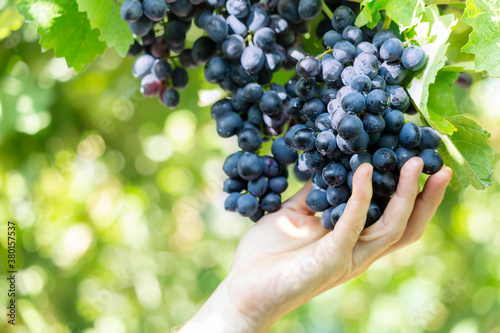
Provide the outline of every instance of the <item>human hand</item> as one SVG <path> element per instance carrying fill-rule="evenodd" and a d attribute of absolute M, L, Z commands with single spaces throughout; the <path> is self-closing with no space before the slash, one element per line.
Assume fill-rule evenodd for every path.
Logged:
<path fill-rule="evenodd" d="M 422 159 L 415 157 L 408 161 L 402 169 L 397 190 L 380 219 L 373 225 L 363 230 L 372 194 L 372 165 L 364 164 L 357 169 L 353 181 L 353 191 L 342 216 L 332 231 L 325 230 L 320 221 L 306 206 L 305 200 L 312 187 L 310 181 L 278 211 L 265 216 L 248 231 L 240 242 L 229 274 L 200 311 L 181 332 L 192 332 L 198 323 L 200 329 L 210 323 L 213 332 L 264 332 L 279 318 L 317 295 L 357 276 L 367 269 L 376 260 L 419 239 L 443 198 L 446 187 L 451 178 L 451 169 L 445 168 L 428 178 L 423 191 L 419 194 L 419 177 L 422 170 Z"/>

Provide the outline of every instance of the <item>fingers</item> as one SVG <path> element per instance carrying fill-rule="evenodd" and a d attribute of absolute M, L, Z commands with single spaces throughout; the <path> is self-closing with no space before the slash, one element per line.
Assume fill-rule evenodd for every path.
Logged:
<path fill-rule="evenodd" d="M 420 239 L 424 232 L 428 224 L 434 215 L 437 209 L 444 197 L 446 189 L 452 177 L 452 169 L 445 167 L 437 173 L 429 177 L 422 192 L 419 194 L 415 203 L 413 211 L 410 217 L 405 231 L 401 238 L 380 256 L 384 256 L 391 252 L 406 246 Z"/>
<path fill-rule="evenodd" d="M 363 231 L 359 238 L 360 242 L 356 249 L 356 256 L 363 261 L 376 257 L 400 239 L 407 225 L 407 222 L 412 212 L 416 198 L 419 192 L 419 179 L 423 166 L 422 158 L 415 157 L 406 162 L 402 169 L 397 189 L 394 195 L 391 199 L 379 221 L 369 228 Z"/>
<path fill-rule="evenodd" d="M 372 176 L 373 168 L 369 163 L 364 163 L 355 172 L 353 180 L 353 189 L 352 194 L 341 217 L 337 223 L 333 231 L 325 235 L 320 241 L 318 245 L 326 250 L 327 253 L 334 253 L 338 251 L 345 253 L 350 253 L 355 245 L 363 228 L 366 221 L 367 213 L 372 195 Z"/>
<path fill-rule="evenodd" d="M 309 215 L 314 215 L 315 213 L 310 211 L 307 207 L 306 203 L 306 199 L 309 193 L 313 188 L 311 180 L 309 180 L 297 193 L 290 198 L 283 204 L 283 208 L 286 208 L 298 213 Z"/>

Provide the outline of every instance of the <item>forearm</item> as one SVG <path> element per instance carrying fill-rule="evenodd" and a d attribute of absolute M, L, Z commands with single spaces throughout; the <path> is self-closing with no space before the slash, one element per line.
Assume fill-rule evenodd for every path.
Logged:
<path fill-rule="evenodd" d="M 247 314 L 243 313 L 234 303 L 229 294 L 228 281 L 224 280 L 191 320 L 178 332 L 185 333 L 206 332 L 210 328 L 210 332 L 219 333 L 251 333 L 266 332 L 271 323 L 261 318 L 252 318 Z"/>

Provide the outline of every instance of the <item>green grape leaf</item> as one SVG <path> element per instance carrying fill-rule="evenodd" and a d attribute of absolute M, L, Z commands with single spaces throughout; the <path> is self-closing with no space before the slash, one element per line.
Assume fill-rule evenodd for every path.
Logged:
<path fill-rule="evenodd" d="M 437 74 L 435 82 L 429 86 L 429 97 L 427 107 L 429 111 L 444 117 L 453 116 L 459 114 L 455 100 L 455 95 L 453 89 L 453 85 L 459 76 L 459 72 L 449 72 L 442 69 Z"/>
<path fill-rule="evenodd" d="M 445 54 L 449 44 L 447 40 L 457 21 L 452 14 L 440 16 L 438 8 L 435 5 L 427 7 L 423 15 L 421 23 L 414 28 L 415 37 L 413 37 L 424 50 L 428 57 L 426 66 L 415 75 L 407 87 L 408 92 L 418 110 L 432 127 L 444 134 L 451 134 L 455 129 L 453 125 L 440 114 L 441 110 L 434 108 L 428 109 L 429 87 L 435 80 L 438 72 L 445 64 L 446 58 Z"/>
<path fill-rule="evenodd" d="M 366 25 L 370 28 L 374 28 L 381 19 L 380 10 L 385 10 L 388 17 L 398 24 L 401 31 L 405 30 L 415 24 L 419 15 L 424 11 L 424 2 L 421 0 L 364 0 L 361 5 L 363 8 L 357 17 L 355 23 L 358 26 L 362 26 Z"/>
<path fill-rule="evenodd" d="M 450 185 L 455 189 L 460 187 L 464 188 L 470 185 L 477 189 L 483 189 L 491 184 L 493 171 L 494 150 L 489 144 L 490 133 L 489 133 L 473 120 L 463 115 L 458 115 L 447 118 L 455 127 L 458 130 L 450 136 L 443 136 L 443 143 L 439 150 L 445 164 L 452 168 L 454 174 Z"/>
<path fill-rule="evenodd" d="M 115 49 L 120 56 L 125 56 L 134 40 L 127 23 L 121 19 L 120 12 L 120 8 L 114 1 L 108 0 L 77 0 L 80 11 L 85 11 L 93 29 L 99 29 L 101 33 L 100 40 L 105 42 L 110 47 Z"/>
<path fill-rule="evenodd" d="M 81 71 L 90 63 L 94 61 L 97 56 L 102 54 L 106 49 L 106 44 L 99 40 L 99 31 L 91 28 L 90 24 L 85 13 L 79 12 L 76 0 L 52 0 L 48 1 L 22 0 L 18 6 L 19 11 L 27 20 L 38 24 L 37 32 L 40 36 L 40 43 L 45 50 L 54 49 L 56 56 L 65 58 L 68 66 L 72 67 L 77 71 Z"/>
<path fill-rule="evenodd" d="M 462 18 L 463 21 L 473 27 L 473 30 L 466 45 L 462 49 L 462 51 L 474 54 L 475 58 L 474 62 L 477 69 L 481 71 L 487 71 L 492 77 L 500 77 L 500 2 L 496 0 L 467 0 L 467 5 Z"/>

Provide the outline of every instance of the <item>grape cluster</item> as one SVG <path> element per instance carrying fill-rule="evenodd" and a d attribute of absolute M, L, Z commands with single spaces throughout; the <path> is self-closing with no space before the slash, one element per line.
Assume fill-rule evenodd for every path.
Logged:
<path fill-rule="evenodd" d="M 163 104 L 170 108 L 176 108 L 179 103 L 179 95 L 178 91 L 186 88 L 189 80 L 188 74 L 185 68 L 191 68 L 183 63 L 181 55 L 184 51 L 186 35 L 191 26 L 191 22 L 204 6 L 203 1 L 193 0 L 176 0 L 172 1 L 158 0 L 126 0 L 121 7 L 121 18 L 128 22 L 131 32 L 140 38 L 140 44 L 137 40 L 131 47 L 128 54 L 132 56 L 138 56 L 132 68 L 132 73 L 134 77 L 141 79 L 140 92 L 147 97 L 158 97 Z M 145 54 L 139 55 L 143 50 Z M 176 60 L 180 60 L 180 66 Z"/>
<path fill-rule="evenodd" d="M 432 128 L 405 121 L 404 113 L 414 114 L 416 110 L 412 106 L 404 88 L 399 85 L 410 71 L 420 70 L 426 63 L 426 53 L 418 46 L 405 47 L 392 30 L 381 30 L 375 33 L 352 26 L 356 16 L 348 7 L 339 7 L 333 14 L 333 29 L 325 33 L 322 40 L 328 51 L 316 57 L 309 56 L 300 60 L 297 65 L 297 72 L 301 77 L 297 83 L 293 105 L 298 105 L 287 110 L 290 116 L 300 119 L 301 123 L 291 126 L 284 135 L 284 140 L 291 149 L 301 151 L 297 166 L 300 171 L 313 172 L 312 181 L 314 188 L 307 197 L 306 204 L 311 211 L 322 212 L 322 224 L 327 229 L 333 229 L 344 210 L 352 189 L 353 174 L 362 163 L 371 163 L 374 167 L 372 181 L 374 195 L 367 215 L 366 228 L 377 221 L 397 187 L 400 171 L 406 161 L 415 156 L 420 156 L 424 162 L 423 173 L 434 174 L 443 166 L 443 160 L 437 151 L 441 142 L 439 135 Z M 320 90 L 319 83 L 324 84 Z"/>
<path fill-rule="evenodd" d="M 352 191 L 352 176 L 361 163 L 371 163 L 374 167 L 372 183 L 374 194 L 367 216 L 366 226 L 373 224 L 379 218 L 396 189 L 401 168 L 410 157 L 419 156 L 424 160 L 423 173 L 433 174 L 443 166 L 443 160 L 437 151 L 441 142 L 439 135 L 432 128 L 405 121 L 404 114 L 415 114 L 416 110 L 401 83 L 409 71 L 417 71 L 425 67 L 426 54 L 418 45 L 405 47 L 392 30 L 374 31 L 353 26 L 356 17 L 350 8 L 341 5 L 334 11 L 330 29 L 320 24 L 317 33 L 322 39 L 326 52 L 315 57 L 301 54 L 296 65 L 297 79 L 292 79 L 284 87 L 273 83 L 266 92 L 258 83 L 244 82 L 244 86 L 235 88 L 231 98 L 219 101 L 212 108 L 212 117 L 216 119 L 218 134 L 223 137 L 237 136 L 241 151 L 228 157 L 223 168 L 228 177 L 223 189 L 230 194 L 226 201 L 225 208 L 257 221 L 266 212 L 273 212 L 280 207 L 279 193 L 287 187 L 274 188 L 272 182 L 286 183 L 286 165 L 295 163 L 294 174 L 302 181 L 312 178 L 313 189 L 305 201 L 311 211 L 322 212 L 322 224 L 327 229 L 332 229 L 341 216 Z M 282 134 L 285 123 L 288 127 L 283 136 L 274 139 L 271 148 L 273 156 L 260 157 L 255 153 L 269 136 Z"/>

